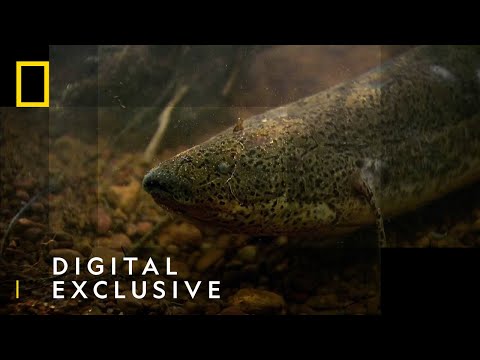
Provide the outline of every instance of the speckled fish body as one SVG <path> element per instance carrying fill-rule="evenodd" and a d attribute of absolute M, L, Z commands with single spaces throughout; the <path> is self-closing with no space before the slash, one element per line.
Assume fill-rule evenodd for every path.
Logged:
<path fill-rule="evenodd" d="M 415 209 L 456 189 L 480 179 L 480 46 L 419 46 L 355 79 L 314 95 L 245 120 L 242 126 L 228 129 L 202 144 L 194 147 L 160 164 L 145 176 L 144 187 L 161 206 L 190 218 L 210 223 L 241 233 L 272 235 L 314 232 L 320 234 L 344 233 L 375 222 L 375 214 L 369 201 L 359 193 L 355 183 L 361 180 L 371 190 L 384 217 L 392 217 Z"/>

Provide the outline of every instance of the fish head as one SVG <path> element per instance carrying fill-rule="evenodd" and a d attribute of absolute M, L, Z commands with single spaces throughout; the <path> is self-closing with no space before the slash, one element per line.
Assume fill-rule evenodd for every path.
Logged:
<path fill-rule="evenodd" d="M 143 187 L 160 206 L 190 219 L 208 223 L 238 233 L 265 235 L 296 233 L 324 227 L 329 228 L 338 218 L 334 203 L 336 189 L 330 186 L 336 180 L 330 170 L 331 162 L 325 163 L 323 157 L 326 153 L 310 134 L 311 132 L 301 118 L 275 117 L 259 117 L 246 121 L 244 129 L 235 131 L 231 128 L 203 143 L 181 153 L 161 163 L 147 174 L 143 181 Z"/>

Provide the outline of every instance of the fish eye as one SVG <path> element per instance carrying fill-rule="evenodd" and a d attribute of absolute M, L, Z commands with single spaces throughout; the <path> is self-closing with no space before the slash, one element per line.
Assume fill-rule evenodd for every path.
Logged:
<path fill-rule="evenodd" d="M 230 165 L 228 163 L 224 162 L 220 162 L 217 167 L 217 171 L 221 174 L 227 175 L 230 171 Z"/>

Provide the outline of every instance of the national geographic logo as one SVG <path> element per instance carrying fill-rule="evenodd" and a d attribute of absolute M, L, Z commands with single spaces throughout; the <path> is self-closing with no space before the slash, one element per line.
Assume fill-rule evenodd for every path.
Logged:
<path fill-rule="evenodd" d="M 7 46 L 0 59 L 0 75 L 2 79 L 0 86 L 0 107 L 26 107 L 33 108 L 44 107 L 48 108 L 50 103 L 50 93 L 49 89 L 50 79 L 49 56 L 49 45 L 26 45 Z"/>

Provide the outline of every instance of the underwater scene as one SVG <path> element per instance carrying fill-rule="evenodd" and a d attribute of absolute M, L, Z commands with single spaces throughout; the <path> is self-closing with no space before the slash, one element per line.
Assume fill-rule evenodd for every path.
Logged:
<path fill-rule="evenodd" d="M 0 315 L 381 315 L 381 248 L 479 248 L 480 244 L 480 45 L 50 45 L 49 50 L 49 106 L 1 107 L 0 115 Z"/>

